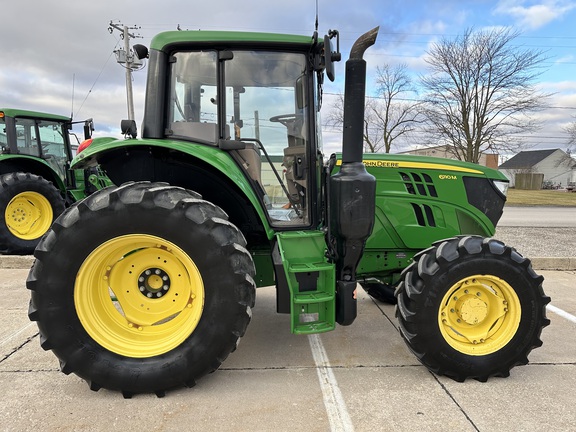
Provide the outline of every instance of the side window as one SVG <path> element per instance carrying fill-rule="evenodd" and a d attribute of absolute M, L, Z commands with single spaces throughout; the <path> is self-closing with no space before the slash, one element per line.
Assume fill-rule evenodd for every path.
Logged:
<path fill-rule="evenodd" d="M 216 92 L 217 74 L 217 53 L 212 51 L 182 52 L 175 54 L 171 69 L 171 84 L 167 123 L 169 135 L 197 141 L 215 144 L 219 137 L 217 121 L 217 96 Z"/>
<path fill-rule="evenodd" d="M 30 119 L 20 119 L 15 119 L 16 139 L 18 152 L 21 154 L 25 154 L 33 156 L 40 156 L 40 150 L 38 146 L 38 141 L 36 136 L 35 121 Z"/>
<path fill-rule="evenodd" d="M 3 118 L 0 118 L 0 147 L 1 145 L 4 149 L 7 145 L 7 140 L 5 123 Z"/>

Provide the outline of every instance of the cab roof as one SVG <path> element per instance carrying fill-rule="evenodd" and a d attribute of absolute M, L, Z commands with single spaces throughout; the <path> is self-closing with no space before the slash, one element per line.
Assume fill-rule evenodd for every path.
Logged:
<path fill-rule="evenodd" d="M 150 47 L 156 50 L 164 50 L 172 46 L 183 45 L 216 45 L 220 44 L 225 46 L 232 45 L 245 45 L 249 46 L 258 45 L 267 45 L 271 46 L 278 45 L 309 47 L 313 44 L 313 38 L 309 36 L 269 33 L 220 31 L 186 30 L 188 31 L 170 31 L 159 33 L 152 39 Z"/>
<path fill-rule="evenodd" d="M 41 118 L 39 119 L 53 120 L 67 122 L 71 121 L 70 117 L 42 112 L 10 108 L 0 108 L 0 112 L 5 114 L 5 116 L 14 117 Z"/>

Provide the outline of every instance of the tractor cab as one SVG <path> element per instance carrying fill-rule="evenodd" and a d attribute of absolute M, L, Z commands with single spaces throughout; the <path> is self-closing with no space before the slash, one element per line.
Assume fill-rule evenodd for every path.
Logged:
<path fill-rule="evenodd" d="M 0 116 L 0 141 L 2 154 L 23 155 L 44 160 L 58 175 L 64 183 L 66 176 L 66 164 L 71 160 L 72 156 L 70 149 L 68 130 L 71 120 L 66 117 L 19 111 L 13 113 L 9 110 L 3 110 Z"/>
<path fill-rule="evenodd" d="M 280 52 L 269 49 L 261 50 L 245 49 L 181 51 L 172 54 L 168 72 L 170 85 L 168 97 L 166 132 L 167 137 L 201 143 L 227 149 L 253 184 L 268 213 L 272 225 L 308 225 L 310 221 L 309 207 L 313 198 L 307 192 L 314 176 L 309 163 L 316 160 L 316 146 L 314 121 L 316 112 L 313 94 L 313 74 L 308 53 Z"/>

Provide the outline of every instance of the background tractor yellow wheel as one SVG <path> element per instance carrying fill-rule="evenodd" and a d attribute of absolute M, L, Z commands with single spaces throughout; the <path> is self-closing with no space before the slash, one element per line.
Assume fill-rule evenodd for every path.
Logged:
<path fill-rule="evenodd" d="M 0 253 L 7 254 L 31 254 L 41 238 L 48 230 L 57 216 L 65 210 L 65 202 L 60 192 L 53 184 L 39 176 L 28 173 L 16 172 L 0 176 L 0 215 L 2 219 L 0 223 Z"/>

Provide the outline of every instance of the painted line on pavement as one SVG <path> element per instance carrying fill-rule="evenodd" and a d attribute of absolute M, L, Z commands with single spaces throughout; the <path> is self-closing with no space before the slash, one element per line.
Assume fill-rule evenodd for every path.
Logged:
<path fill-rule="evenodd" d="M 353 432 L 354 428 L 343 397 L 338 385 L 337 381 L 332 371 L 328 357 L 321 340 L 319 334 L 310 334 L 308 338 L 315 363 L 318 377 L 323 396 L 324 404 L 327 412 L 331 432 Z"/>
<path fill-rule="evenodd" d="M 30 327 L 36 324 L 35 322 L 30 322 L 30 323 L 16 331 L 9 335 L 7 337 L 0 341 L 0 346 L 2 346 L 6 344 L 9 341 Z"/>
<path fill-rule="evenodd" d="M 570 321 L 574 323 L 576 323 L 576 316 L 572 315 L 569 313 L 563 310 L 552 305 L 549 304 L 546 306 L 547 310 L 548 310 Z"/>

